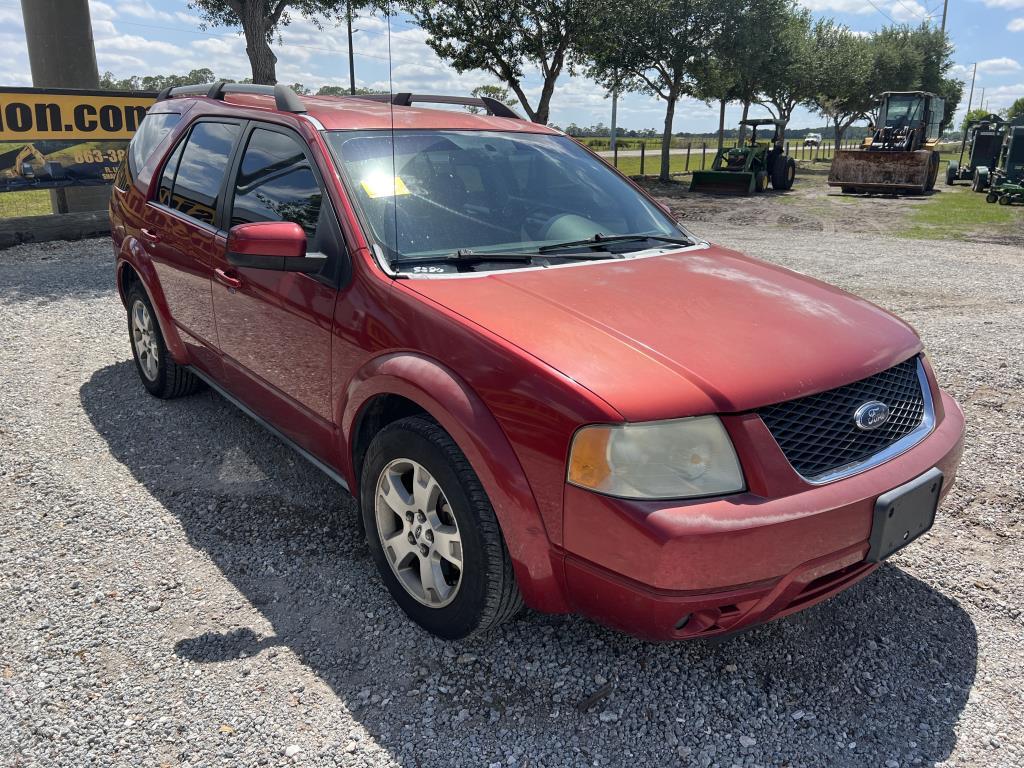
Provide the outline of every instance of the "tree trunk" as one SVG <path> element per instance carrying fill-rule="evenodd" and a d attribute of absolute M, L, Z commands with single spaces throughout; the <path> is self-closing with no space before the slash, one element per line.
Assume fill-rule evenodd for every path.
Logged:
<path fill-rule="evenodd" d="M 724 97 L 720 101 L 720 108 L 718 134 L 718 139 L 717 150 L 719 154 L 723 152 L 724 146 L 725 116 L 727 101 Z"/>
<path fill-rule="evenodd" d="M 673 92 L 667 102 L 666 112 L 662 142 L 661 155 L 661 165 L 659 177 L 660 181 L 667 182 L 671 180 L 670 169 L 670 157 L 671 143 L 673 132 L 674 113 L 677 99 L 676 94 Z"/>
<path fill-rule="evenodd" d="M 788 125 L 789 115 L 779 117 L 780 122 L 777 126 L 776 135 L 776 139 L 780 144 L 784 145 L 785 139 L 785 132 Z"/>
<path fill-rule="evenodd" d="M 531 117 L 532 121 L 539 124 L 547 125 L 549 118 L 550 106 L 550 102 L 554 92 L 557 75 L 547 77 L 544 82 L 542 88 L 541 95 L 534 113 Z"/>
<path fill-rule="evenodd" d="M 845 131 L 845 127 L 837 116 L 835 120 L 834 130 L 835 138 L 835 146 L 840 147 L 843 140 L 843 136 Z"/>
<path fill-rule="evenodd" d="M 251 3 L 246 6 L 241 20 L 246 43 L 246 52 L 251 65 L 253 83 L 276 85 L 276 66 L 277 58 L 269 44 L 269 31 L 267 27 L 267 19 L 263 13 L 262 4 Z"/>
<path fill-rule="evenodd" d="M 747 127 L 742 122 L 747 119 L 747 113 L 750 112 L 750 102 L 745 100 L 743 101 L 743 117 L 740 118 L 740 129 L 739 138 L 736 142 L 736 147 L 742 147 L 747 137 Z"/>
<path fill-rule="evenodd" d="M 349 74 L 350 84 L 350 95 L 356 95 L 356 84 L 354 68 L 353 34 L 352 21 L 352 11 L 351 0 L 346 0 L 347 33 Z"/>

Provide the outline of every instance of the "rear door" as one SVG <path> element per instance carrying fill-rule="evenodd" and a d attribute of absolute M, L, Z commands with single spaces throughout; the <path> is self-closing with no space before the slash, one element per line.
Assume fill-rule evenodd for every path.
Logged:
<path fill-rule="evenodd" d="M 220 379 L 219 344 L 212 303 L 211 284 L 216 261 L 223 256 L 226 245 L 226 232 L 218 227 L 218 208 L 224 200 L 228 171 L 236 145 L 244 130 L 245 122 L 219 119 L 199 119 L 178 144 L 163 166 L 155 198 L 147 204 L 140 239 L 151 256 L 174 322 L 193 362 Z"/>
<path fill-rule="evenodd" d="M 265 221 L 291 221 L 300 224 L 307 236 L 307 253 L 324 253 L 328 259 L 320 275 L 230 266 L 223 251 L 216 259 L 213 298 L 226 378 L 233 392 L 301 446 L 321 457 L 332 456 L 331 369 L 332 321 L 338 286 L 336 277 L 345 254 L 337 219 L 324 190 L 322 181 L 303 140 L 291 130 L 276 125 L 252 122 L 245 134 L 231 174 L 225 202 L 225 228 L 245 223 Z"/>

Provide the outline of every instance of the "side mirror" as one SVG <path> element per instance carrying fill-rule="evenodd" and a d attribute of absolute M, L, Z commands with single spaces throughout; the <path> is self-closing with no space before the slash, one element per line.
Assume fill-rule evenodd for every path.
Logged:
<path fill-rule="evenodd" d="M 227 261 L 234 266 L 261 269 L 312 273 L 320 271 L 327 258 L 320 254 L 307 256 L 307 238 L 302 228 L 294 222 L 255 222 L 233 226 L 227 238 Z"/>

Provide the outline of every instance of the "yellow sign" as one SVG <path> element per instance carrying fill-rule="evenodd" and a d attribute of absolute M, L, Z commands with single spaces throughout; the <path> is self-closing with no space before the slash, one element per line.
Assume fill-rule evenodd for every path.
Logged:
<path fill-rule="evenodd" d="M 0 88 L 0 141 L 81 140 L 104 140 L 131 139 L 149 108 L 155 101 L 155 96 L 114 92 L 56 89 Z"/>

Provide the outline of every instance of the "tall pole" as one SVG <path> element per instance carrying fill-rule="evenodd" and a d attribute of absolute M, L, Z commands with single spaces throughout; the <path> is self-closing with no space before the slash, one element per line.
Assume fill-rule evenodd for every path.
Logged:
<path fill-rule="evenodd" d="M 975 63 L 973 69 L 972 79 L 971 83 L 969 99 L 967 110 L 968 115 L 971 110 L 973 102 L 973 95 L 975 83 L 977 68 L 977 63 Z"/>
<path fill-rule="evenodd" d="M 618 90 L 616 86 L 612 91 L 612 107 L 611 118 L 610 141 L 610 148 L 613 153 L 616 148 L 617 120 L 617 112 Z"/>
<path fill-rule="evenodd" d="M 945 34 L 948 5 L 948 0 L 944 0 L 943 7 L 942 19 L 941 24 L 941 31 Z"/>
<path fill-rule="evenodd" d="M 985 96 L 985 86 L 981 90 L 981 95 L 979 101 L 979 109 L 984 110 Z"/>
<path fill-rule="evenodd" d="M 21 6 L 33 85 L 38 88 L 62 88 L 95 89 L 100 85 L 88 0 L 22 0 Z M 51 203 L 56 213 L 93 211 L 106 208 L 110 197 L 110 188 L 103 186 L 51 190 Z"/>
<path fill-rule="evenodd" d="M 352 11 L 351 0 L 347 0 L 346 5 L 347 28 L 348 50 L 348 56 L 350 83 L 350 95 L 356 95 L 356 85 L 354 69 L 353 33 L 352 20 Z"/>

